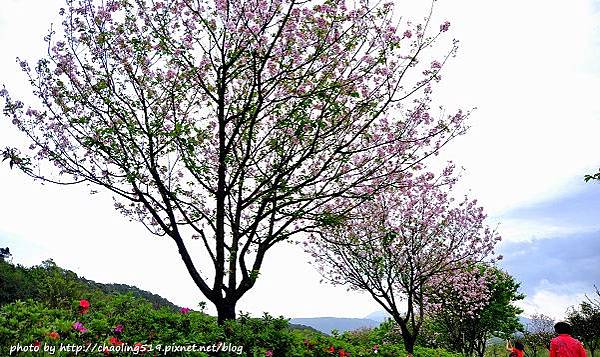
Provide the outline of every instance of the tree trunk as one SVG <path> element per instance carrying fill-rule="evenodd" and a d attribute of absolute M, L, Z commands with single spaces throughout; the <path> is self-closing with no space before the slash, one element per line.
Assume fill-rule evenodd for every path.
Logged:
<path fill-rule="evenodd" d="M 407 338 L 409 339 L 404 339 L 404 345 L 407 353 L 407 357 L 413 357 L 414 347 L 415 343 L 415 339 L 411 338 Z"/>
<path fill-rule="evenodd" d="M 221 325 L 228 320 L 235 320 L 236 316 L 235 309 L 236 302 L 227 301 L 223 300 L 215 304 L 216 308 L 217 308 L 217 312 L 218 324 Z"/>
<path fill-rule="evenodd" d="M 411 333 L 408 329 L 405 322 L 400 318 L 395 318 L 396 322 L 397 322 L 401 329 L 404 346 L 408 357 L 413 357 L 414 347 L 416 341 L 417 333 Z"/>
<path fill-rule="evenodd" d="M 486 348 L 485 343 L 484 343 L 483 347 L 481 347 L 477 348 L 477 351 L 478 357 L 484 357 Z"/>
<path fill-rule="evenodd" d="M 487 346 L 486 344 L 487 338 L 487 333 L 482 333 L 484 334 L 479 334 L 475 341 L 474 340 L 475 349 L 477 352 L 478 357 L 484 357 Z"/>

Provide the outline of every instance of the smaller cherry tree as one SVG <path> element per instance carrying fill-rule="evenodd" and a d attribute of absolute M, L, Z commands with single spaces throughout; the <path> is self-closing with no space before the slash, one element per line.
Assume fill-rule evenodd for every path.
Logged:
<path fill-rule="evenodd" d="M 469 269 L 494 254 L 494 245 L 501 238 L 483 223 L 486 216 L 475 200 L 466 199 L 458 203 L 450 196 L 456 179 L 453 174 L 453 166 L 449 165 L 438 178 L 431 173 L 406 174 L 393 188 L 373 197 L 368 203 L 354 209 L 352 213 L 334 222 L 318 237 L 314 235 L 307 249 L 316 261 L 325 280 L 334 284 L 347 285 L 352 289 L 366 291 L 391 315 L 400 328 L 406 351 L 412 355 L 415 342 L 426 313 L 438 311 L 443 306 L 440 302 L 445 294 L 450 293 L 461 298 L 468 310 L 465 314 L 476 314 L 486 303 L 489 293 L 486 284 L 478 281 L 484 278 L 477 275 L 476 269 Z"/>
<path fill-rule="evenodd" d="M 474 356 L 483 357 L 489 344 L 489 340 L 493 337 L 507 338 L 515 332 L 524 330 L 517 317 L 524 311 L 516 306 L 514 303 L 526 297 L 518 291 L 520 284 L 512 276 L 492 265 L 481 264 L 468 271 L 467 277 L 471 280 L 470 284 L 476 286 L 475 291 L 486 291 L 477 299 L 476 293 L 465 296 L 454 291 L 453 284 L 446 284 L 439 287 L 443 292 L 437 302 L 441 304 L 439 311 L 431 316 L 442 346 L 453 351 L 459 352 L 466 356 Z M 464 273 L 451 277 L 455 279 Z M 479 303 L 473 307 L 473 302 Z"/>
<path fill-rule="evenodd" d="M 573 307 L 568 313 L 568 319 L 573 327 L 574 333 L 575 336 L 580 339 L 589 350 L 592 357 L 594 357 L 595 352 L 600 346 L 600 299 L 597 300 L 589 297 L 587 299 L 581 302 L 578 307 Z M 596 295 L 600 298 L 600 292 L 596 287 Z"/>
<path fill-rule="evenodd" d="M 550 317 L 543 314 L 535 314 L 530 317 L 530 322 L 526 324 L 523 339 L 526 346 L 530 350 L 528 354 L 531 357 L 536 357 L 544 348 L 549 350 L 551 340 L 554 336 L 554 320 Z"/>

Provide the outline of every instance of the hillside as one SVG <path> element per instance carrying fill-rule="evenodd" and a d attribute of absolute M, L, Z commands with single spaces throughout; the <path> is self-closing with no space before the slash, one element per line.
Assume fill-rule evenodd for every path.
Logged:
<path fill-rule="evenodd" d="M 39 265 L 28 268 L 20 265 L 15 265 L 0 259 L 0 306 L 19 300 L 30 298 L 42 300 L 48 298 L 59 300 L 63 299 L 66 295 L 85 292 L 89 293 L 97 291 L 107 294 L 125 294 L 129 293 L 136 297 L 144 299 L 157 308 L 165 307 L 177 312 L 181 307 L 158 295 L 129 285 L 117 283 L 100 283 L 78 276 L 75 272 L 59 267 L 51 260 L 44 261 Z"/>
<path fill-rule="evenodd" d="M 137 297 L 143 298 L 148 301 L 152 303 L 155 307 L 166 307 L 170 308 L 174 310 L 179 310 L 182 308 L 175 304 L 159 295 L 155 294 L 151 292 L 140 289 L 137 287 L 124 284 L 116 283 L 111 283 L 107 284 L 94 282 L 94 281 L 81 278 L 84 281 L 88 283 L 91 288 L 95 287 L 99 289 L 108 294 L 123 294 L 130 293 Z"/>

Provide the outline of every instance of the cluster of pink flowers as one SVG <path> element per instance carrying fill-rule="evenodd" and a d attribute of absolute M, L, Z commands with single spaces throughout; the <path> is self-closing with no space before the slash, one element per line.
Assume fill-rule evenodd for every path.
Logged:
<path fill-rule="evenodd" d="M 73 323 L 72 328 L 73 326 L 73 329 L 81 333 L 84 333 L 88 331 L 81 322 L 77 321 L 78 322 Z"/>
<path fill-rule="evenodd" d="M 120 324 L 119 324 L 112 330 L 117 334 L 121 334 L 123 332 L 124 326 Z"/>
<path fill-rule="evenodd" d="M 484 224 L 486 217 L 483 208 L 477 205 L 477 200 L 464 199 L 456 202 L 452 195 L 452 189 L 457 179 L 454 174 L 454 164 L 449 164 L 438 177 L 430 172 L 403 175 L 397 182 L 389 181 L 393 188 L 372 195 L 371 200 L 349 212 L 343 224 L 326 231 L 327 241 L 314 237 L 308 249 L 322 269 L 321 273 L 329 281 L 335 284 L 351 283 L 365 278 L 355 274 L 369 274 L 370 280 L 387 282 L 378 293 L 393 294 L 395 299 L 401 299 L 415 291 L 421 291 L 416 299 L 421 301 L 419 308 L 435 311 L 442 307 L 441 302 L 445 296 L 460 296 L 462 306 L 469 310 L 466 314 L 475 315 L 486 303 L 489 297 L 485 276 L 480 276 L 474 266 L 479 262 L 494 260 L 494 247 L 501 237 Z M 367 271 L 359 268 L 366 265 L 386 267 Z M 415 283 L 401 279 L 402 276 L 413 276 Z M 379 289 L 375 285 L 370 289 Z"/>
<path fill-rule="evenodd" d="M 88 313 L 90 308 L 90 304 L 88 300 L 82 298 L 79 302 L 78 306 L 79 314 L 84 315 Z M 73 329 L 81 333 L 86 333 L 88 330 L 83 324 L 82 322 L 78 321 L 76 321 L 72 326 Z"/>
<path fill-rule="evenodd" d="M 450 26 L 450 22 L 448 21 L 446 21 L 440 25 L 440 30 L 441 32 L 445 32 L 448 31 L 448 30 Z"/>

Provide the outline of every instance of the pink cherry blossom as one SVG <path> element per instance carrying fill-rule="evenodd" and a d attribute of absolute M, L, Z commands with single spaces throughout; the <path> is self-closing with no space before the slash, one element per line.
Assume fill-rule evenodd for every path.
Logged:
<path fill-rule="evenodd" d="M 324 280 L 334 284 L 345 285 L 357 290 L 363 290 L 374 296 L 381 297 L 376 301 L 388 311 L 393 311 L 392 316 L 399 325 L 409 329 L 416 335 L 422 316 L 413 320 L 407 319 L 418 311 L 435 312 L 439 310 L 448 296 L 458 297 L 467 315 L 475 315 L 485 306 L 490 294 L 485 279 L 476 268 L 479 263 L 493 261 L 498 234 L 485 225 L 486 215 L 475 199 L 455 200 L 452 189 L 457 180 L 453 164 L 449 164 L 439 175 L 422 170 L 412 174 L 397 177 L 395 181 L 388 179 L 389 189 L 370 194 L 371 200 L 347 210 L 344 216 L 333 222 L 328 230 L 320 232 L 324 239 L 313 236 L 307 250 L 312 256 L 319 267 Z M 406 312 L 401 314 L 400 301 L 405 301 L 408 305 Z M 413 346 L 406 345 L 413 335 L 406 335 L 405 342 L 407 349 Z"/>
<path fill-rule="evenodd" d="M 441 32 L 445 32 L 448 31 L 448 30 L 450 26 L 450 22 L 448 21 L 446 21 L 440 25 L 440 30 Z"/>
<path fill-rule="evenodd" d="M 217 307 L 220 322 L 234 317 L 236 302 L 256 284 L 266 254 L 275 244 L 312 234 L 319 235 L 354 210 L 390 188 L 389 183 L 401 180 L 407 187 L 406 207 L 419 207 L 418 195 L 407 188 L 425 180 L 413 175 L 449 141 L 465 132 L 469 112 L 440 108 L 432 97 L 440 77 L 429 65 L 438 54 L 437 46 L 450 49 L 447 57 L 453 56 L 458 44 L 437 34 L 426 35 L 427 26 L 396 21 L 393 2 L 374 4 L 360 1 L 348 7 L 343 0 L 316 3 L 284 0 L 236 1 L 105 1 L 81 0 L 60 11 L 63 27 L 47 37 L 49 53 L 31 66 L 25 60 L 18 60 L 40 105 L 28 106 L 1 88 L 4 112 L 28 141 L 21 148 L 4 148 L 1 152 L 10 165 L 40 181 L 97 186 L 114 195 L 114 208 L 126 218 L 138 222 L 154 235 L 170 238 L 198 289 Z M 201 274 L 188 245 L 197 242 L 217 274 Z M 449 23 L 441 25 L 444 33 Z"/>

